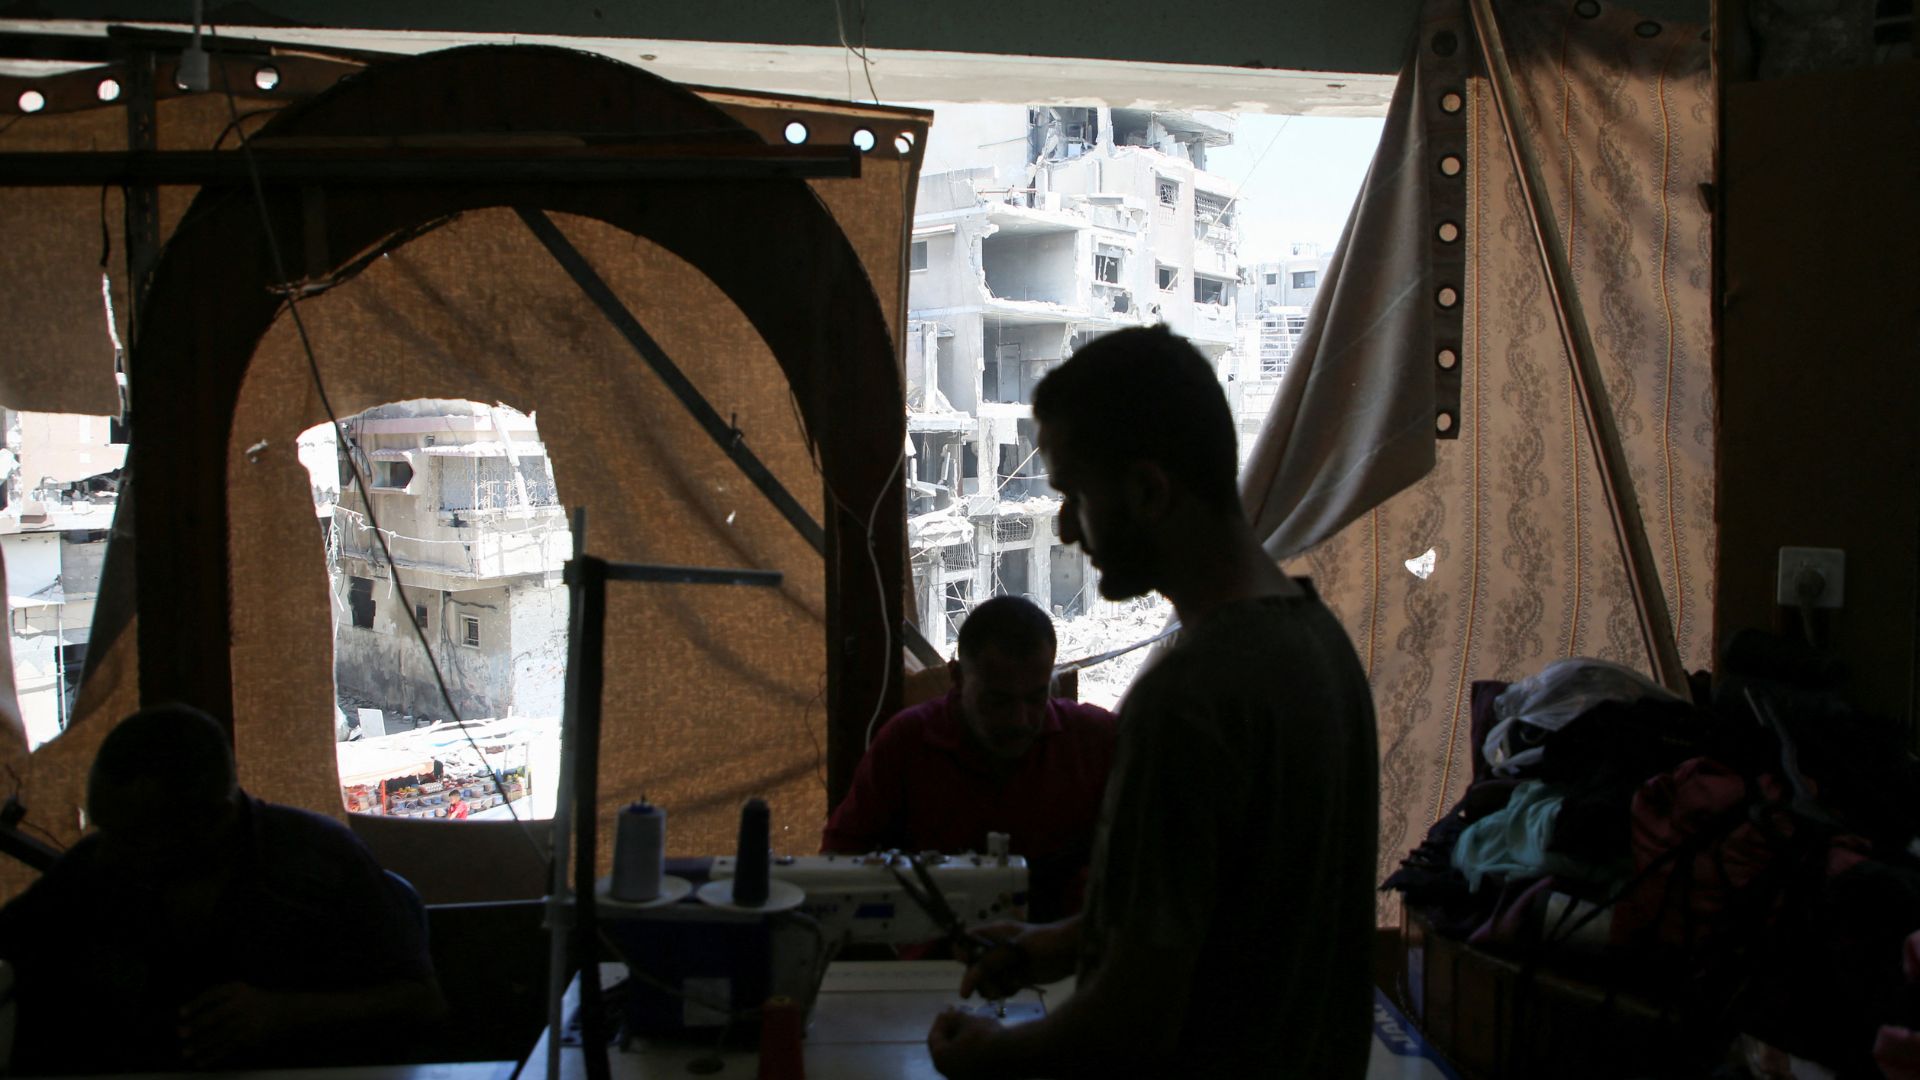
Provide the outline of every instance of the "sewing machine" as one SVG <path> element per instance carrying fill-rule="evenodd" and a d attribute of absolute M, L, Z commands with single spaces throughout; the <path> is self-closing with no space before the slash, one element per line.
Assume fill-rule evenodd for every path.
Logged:
<path fill-rule="evenodd" d="M 652 903 L 628 904 L 601 893 L 597 903 L 603 935 L 630 970 L 620 1009 L 627 1034 L 643 1036 L 697 1035 L 739 1040 L 757 1038 L 757 1008 L 770 997 L 785 996 L 809 1017 L 829 962 L 846 945 L 868 943 L 903 946 L 950 938 L 966 941 L 963 927 L 1024 916 L 1028 875 L 1026 861 L 998 845 L 990 854 L 904 856 L 900 854 L 779 856 L 771 864 L 772 895 L 757 909 L 712 900 L 736 874 L 732 856 L 673 861 L 669 882 L 684 881 Z"/>

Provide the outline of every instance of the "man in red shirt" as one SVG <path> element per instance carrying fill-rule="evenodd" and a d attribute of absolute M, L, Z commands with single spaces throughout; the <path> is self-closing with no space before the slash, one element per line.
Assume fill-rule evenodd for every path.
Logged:
<path fill-rule="evenodd" d="M 988 832 L 1009 833 L 1012 851 L 1027 858 L 1030 869 L 1029 916 L 1042 922 L 1078 911 L 1096 822 L 1116 742 L 1115 718 L 1102 708 L 1048 696 L 1057 641 L 1049 617 L 1025 597 L 992 598 L 975 609 L 961 627 L 956 658 L 948 664 L 953 686 L 948 695 L 899 712 L 880 729 L 858 767 L 849 793 L 832 815 L 823 834 L 823 851 L 854 854 L 896 848 L 908 851 L 985 851 Z"/>

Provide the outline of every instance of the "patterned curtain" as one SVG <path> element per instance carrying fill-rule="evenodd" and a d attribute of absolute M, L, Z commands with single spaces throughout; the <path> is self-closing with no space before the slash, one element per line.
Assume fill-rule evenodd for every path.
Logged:
<path fill-rule="evenodd" d="M 1466 167 L 1453 178 L 1435 164 L 1374 163 L 1413 179 L 1367 186 L 1347 237 L 1383 245 L 1389 235 L 1360 236 L 1359 227 L 1386 199 L 1403 243 L 1419 248 L 1442 222 L 1434 210 L 1457 179 L 1462 208 L 1457 406 L 1435 359 L 1436 336 L 1414 335 L 1396 350 L 1342 354 L 1324 347 L 1280 393 L 1302 417 L 1317 414 L 1316 383 L 1342 408 L 1340 364 L 1383 366 L 1447 436 L 1432 443 L 1432 470 L 1380 502 L 1374 477 L 1393 470 L 1348 447 L 1340 461 L 1362 463 L 1342 514 L 1301 502 L 1312 523 L 1333 522 L 1338 531 L 1301 526 L 1288 490 L 1248 488 L 1247 499 L 1280 556 L 1305 549 L 1290 568 L 1309 574 L 1350 633 L 1374 685 L 1382 760 L 1381 877 L 1462 794 L 1470 775 L 1470 684 L 1477 679 L 1519 679 L 1564 656 L 1596 656 L 1651 671 L 1524 204 L 1488 84 L 1476 64 L 1460 88 L 1437 85 L 1419 69 L 1448 44 L 1473 50 L 1470 28 L 1449 43 L 1449 27 L 1470 27 L 1460 3 L 1430 4 L 1418 49 L 1387 127 L 1411 132 L 1397 149 L 1439 155 L 1441 138 L 1420 135 L 1438 95 L 1461 91 Z M 1649 20 L 1594 0 L 1497 5 L 1520 90 L 1519 117 L 1540 160 L 1589 321 L 1682 658 L 1691 670 L 1708 666 L 1712 650 L 1714 392 L 1709 361 L 1710 222 L 1701 186 L 1710 179 L 1714 108 L 1704 29 Z M 1274 431 L 1272 419 L 1259 449 L 1273 459 L 1296 455 L 1278 472 L 1313 473 L 1320 445 Z M 1368 310 L 1344 310 L 1337 291 L 1313 316 L 1328 327 L 1369 325 Z M 1446 321 L 1436 297 L 1453 270 L 1432 261 L 1420 271 L 1434 322 Z M 1428 193 L 1426 213 L 1407 213 L 1406 183 Z M 1339 271 L 1365 276 L 1374 264 L 1353 251 Z M 1397 919 L 1397 897 L 1382 898 L 1381 921 Z M 1389 289 L 1350 290 L 1362 301 Z"/>

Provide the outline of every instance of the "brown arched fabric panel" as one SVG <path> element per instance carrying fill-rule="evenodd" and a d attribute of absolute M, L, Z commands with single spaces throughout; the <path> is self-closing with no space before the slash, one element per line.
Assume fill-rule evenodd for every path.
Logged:
<path fill-rule="evenodd" d="M 904 234 L 926 114 L 710 93 L 723 107 L 619 64 L 558 49 L 468 49 L 384 65 L 276 118 L 266 135 L 314 136 L 578 131 L 753 144 L 778 139 L 780 113 L 802 116 L 824 139 L 866 124 L 914 133 L 911 153 L 875 150 L 857 181 L 732 180 L 587 187 L 329 190 L 319 228 L 296 197 L 275 191 L 269 205 L 292 274 L 351 263 L 409 228 L 464 214 L 421 244 L 470 236 L 476 222 L 503 222 L 507 231 L 481 244 L 522 244 L 519 256 L 494 261 L 553 275 L 556 270 L 508 205 L 548 209 L 629 304 L 664 342 L 674 320 L 723 320 L 728 352 L 702 337 L 677 359 L 724 414 L 736 410 L 749 444 L 827 527 L 828 557 L 791 573 L 787 590 L 759 597 L 775 614 L 734 635 L 703 598 L 647 601 L 646 617 L 678 625 L 657 663 L 724 668 L 745 687 L 751 724 L 718 769 L 697 777 L 662 768 L 650 774 L 692 814 L 703 796 L 718 823 L 743 793 L 773 784 L 779 805 L 792 808 L 794 836 L 811 831 L 825 805 L 805 724 L 845 727 L 852 761 L 868 716 L 898 693 L 897 648 L 888 666 L 887 628 L 899 624 L 900 503 L 892 468 L 903 440 L 897 353 L 888 330 L 899 320 Z M 150 479 L 141 499 L 142 603 L 165 614 L 136 647 L 129 631 L 102 645 L 101 671 L 85 690 L 75 728 L 35 755 L 31 797 L 53 823 L 77 805 L 85 764 L 107 721 L 131 707 L 135 667 L 145 674 L 144 695 L 233 704 L 248 781 L 293 802 L 337 810 L 325 719 L 285 751 L 267 752 L 266 716 L 318 707 L 292 697 L 325 664 L 288 648 L 228 586 L 223 522 L 242 528 L 238 498 L 218 478 L 288 465 L 244 462 L 240 395 L 256 342 L 263 344 L 261 380 L 296 393 L 272 351 L 283 343 L 273 279 L 250 192 L 204 193 L 168 250 L 154 291 L 160 318 L 136 349 L 134 473 Z M 710 526 L 734 510 L 764 516 L 767 508 L 705 439 L 665 441 L 685 416 L 676 410 L 642 432 L 625 416 L 556 458 L 563 499 L 593 487 L 591 456 L 629 454 L 607 440 L 645 434 L 658 464 L 679 468 L 675 530 L 658 549 L 652 533 L 612 534 L 620 510 L 595 512 L 594 550 L 609 557 L 721 562 L 789 558 L 798 536 L 783 522 L 742 546 Z M 495 302 L 468 318 L 434 307 L 432 269 L 411 283 L 434 324 L 472 334 L 486 324 L 496 347 L 557 317 L 558 301 L 532 316 Z M 564 329 L 595 343 L 592 359 L 632 383 L 592 404 L 645 399 L 654 379 L 581 300 Z M 495 354 L 488 375 L 508 405 L 541 410 L 544 434 L 555 410 L 501 373 L 535 357 Z M 405 248 L 312 304 L 356 309 L 353 291 L 409 265 Z M 780 638 L 787 651 L 762 662 L 754 632 L 811 625 Z M 692 709 L 660 732 L 670 742 L 716 719 Z M 367 404 L 428 391 L 397 381 L 368 388 Z M 297 406 L 276 399 L 269 418 L 312 421 L 304 387 Z M 640 738 L 612 753 L 669 760 L 673 755 Z M 606 787 L 608 805 L 652 781 L 635 775 Z M 728 403 L 729 381 L 750 378 L 753 403 Z M 230 664 L 192 645 L 232 637 Z M 682 840 L 722 835 L 687 815 Z M 482 396 L 465 377 L 446 380 L 449 396 Z M 488 286 L 504 299 L 519 291 L 494 274 Z M 318 753 L 318 762 L 282 768 L 281 758 Z M 878 529 L 870 552 L 864 520 L 877 508 Z M 731 305 L 707 311 L 694 303 L 725 296 Z M 807 696 L 791 714 L 782 711 L 804 684 Z M 823 474 L 849 508 L 833 508 Z M 298 562 L 321 573 L 317 550 Z M 762 360 L 731 365 L 745 348 Z M 758 431 L 749 417 L 777 413 Z"/>
<path fill-rule="evenodd" d="M 101 275 L 111 279 L 115 334 L 127 342 L 131 309 L 127 274 L 124 195 L 120 189 L 0 187 L 0 272 L 9 286 L 0 292 L 0 405 L 20 411 L 118 416 L 122 408 Z M 19 774 L 30 821 L 64 845 L 78 838 L 86 773 L 106 725 L 137 708 L 139 702 L 131 577 L 131 502 L 123 494 L 112 525 L 112 549 L 89 644 L 88 671 L 65 731 L 29 755 L 22 731 L 0 727 L 0 758 Z M 117 64 L 48 77 L 0 79 L 0 152 L 118 151 L 128 146 L 125 104 L 99 101 L 99 80 L 112 77 L 125 89 L 128 71 Z M 161 150 L 211 150 L 232 122 L 224 96 L 182 94 L 167 85 L 171 71 L 156 76 L 156 139 Z M 300 94 L 336 79 L 351 66 L 318 60 L 280 59 L 284 77 L 279 95 L 246 92 L 233 102 L 250 131 Z M 176 228 L 196 193 L 190 186 L 159 190 L 157 209 L 162 237 Z M 36 875 L 14 860 L 0 861 L 0 896 L 14 895 Z M 18 95 L 29 88 L 41 93 L 48 104 L 38 114 L 18 114 Z"/>
<path fill-rule="evenodd" d="M 614 561 L 775 569 L 786 575 L 780 591 L 621 585 L 610 596 L 601 786 L 610 805 L 647 795 L 669 809 L 676 852 L 723 851 L 731 842 L 738 802 L 746 793 L 767 796 L 791 849 L 811 849 L 825 812 L 823 684 L 827 609 L 824 562 L 704 435 L 509 209 L 477 210 L 390 253 L 358 277 L 300 306 L 335 409 L 342 416 L 397 399 L 460 398 L 502 402 L 536 415 L 563 503 L 587 509 L 589 549 Z M 241 391 L 228 458 L 236 747 L 250 791 L 316 809 L 338 808 L 338 786 L 332 774 L 332 623 L 323 552 L 313 529 L 308 476 L 294 454 L 293 436 L 325 420 L 291 321 L 282 317 L 259 345 Z M 598 221 L 560 216 L 555 221 L 720 412 L 733 418 L 767 466 L 819 518 L 825 501 L 778 362 L 736 306 L 697 270 L 656 245 Z M 402 561 L 421 554 L 394 540 Z"/>

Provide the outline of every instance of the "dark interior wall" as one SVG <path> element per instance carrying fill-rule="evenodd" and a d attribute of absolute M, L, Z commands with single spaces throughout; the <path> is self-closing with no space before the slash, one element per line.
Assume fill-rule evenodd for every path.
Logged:
<path fill-rule="evenodd" d="M 838 47 L 842 30 L 853 43 L 886 49 L 1383 74 L 1398 72 L 1421 0 L 1287 0 L 1253 5 L 1236 0 L 1114 0 L 1097 6 L 1033 3 L 1029 0 L 979 0 L 946 4 L 909 0 L 838 0 L 843 19 L 837 24 L 832 3 L 756 0 L 719 4 L 615 3 L 608 0 L 560 0 L 538 5 L 491 3 L 452 4 L 422 0 L 250 0 L 244 3 L 208 4 L 207 16 L 218 23 L 458 33 L 511 33 L 766 44 L 779 46 Z M 28 6 L 32 18 L 184 21 L 191 5 L 160 5 L 132 0 L 40 0 Z M 1636 8 L 1652 17 L 1705 23 L 1706 0 L 1642 0 Z"/>
<path fill-rule="evenodd" d="M 1920 278 L 1914 271 L 1920 237 L 1920 63 L 1909 63 L 1727 86 L 1723 143 L 1725 288 L 1721 390 L 1717 618 L 1721 638 L 1739 628 L 1798 626 L 1774 605 L 1779 547 L 1836 547 L 1846 551 L 1844 607 L 1826 620 L 1832 652 L 1850 668 L 1849 695 L 1861 707 L 1914 722 L 1920 588 Z"/>

